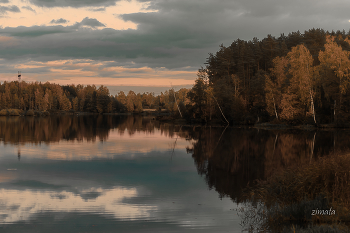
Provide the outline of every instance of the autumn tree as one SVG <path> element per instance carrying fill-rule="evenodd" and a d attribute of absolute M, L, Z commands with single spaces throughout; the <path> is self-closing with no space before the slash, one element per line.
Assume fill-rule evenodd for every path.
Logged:
<path fill-rule="evenodd" d="M 136 94 L 132 91 L 130 90 L 126 98 L 126 107 L 128 112 L 133 112 L 134 110 L 134 102 L 136 98 Z"/>
<path fill-rule="evenodd" d="M 320 51 L 319 54 L 320 65 L 323 76 L 324 89 L 327 95 L 334 100 L 334 116 L 335 114 L 335 108 L 340 109 L 342 105 L 342 96 L 346 94 L 348 88 L 350 83 L 349 68 L 350 70 L 350 62 L 349 57 L 350 53 L 349 51 L 345 51 L 334 41 L 335 37 L 328 35 L 326 37 L 326 42 L 324 51 Z M 335 83 L 336 87 L 330 82 L 333 74 L 335 75 L 336 79 L 333 83 Z M 336 100 L 338 100 L 339 105 L 336 105 Z M 349 39 L 345 39 L 346 42 L 349 43 Z"/>
<path fill-rule="evenodd" d="M 135 98 L 134 101 L 134 110 L 138 112 L 142 112 L 143 110 L 142 103 L 142 99 L 140 94 L 138 93 Z"/>
<path fill-rule="evenodd" d="M 45 99 L 47 102 L 47 109 L 50 109 L 51 111 L 53 103 L 53 98 L 54 98 L 52 94 L 52 91 L 50 89 L 46 89 L 45 94 Z"/>
<path fill-rule="evenodd" d="M 286 74 L 286 69 L 288 62 L 287 58 L 283 57 L 276 57 L 273 61 L 274 66 L 271 70 L 271 74 L 265 76 L 265 88 L 266 98 L 267 110 L 270 114 L 271 115 L 275 115 L 276 118 L 279 119 L 279 109 L 282 98 L 283 88 L 285 88 L 285 83 L 287 79 Z"/>
<path fill-rule="evenodd" d="M 316 93 L 315 87 L 316 85 L 316 75 L 315 70 L 313 66 L 313 59 L 308 49 L 303 45 L 299 45 L 293 48 L 287 55 L 289 69 L 288 70 L 288 75 L 290 75 L 290 84 L 287 91 L 283 96 L 284 100 L 282 100 L 283 104 L 282 115 L 290 119 L 290 115 L 292 114 L 294 119 L 298 115 L 303 116 L 308 112 L 306 110 L 309 108 L 313 117 L 314 122 L 316 125 L 316 117 L 314 100 Z M 292 105 L 295 101 L 299 102 L 300 106 Z"/>
<path fill-rule="evenodd" d="M 11 98 L 9 85 L 7 83 L 3 84 L 5 85 L 5 93 L 3 93 L 3 98 L 2 96 L 3 103 L 3 107 L 6 108 L 11 108 Z"/>
<path fill-rule="evenodd" d="M 68 98 L 64 93 L 59 100 L 60 110 L 67 111 L 68 111 L 72 108 L 71 103 Z"/>
<path fill-rule="evenodd" d="M 102 85 L 97 91 L 96 101 L 97 107 L 96 105 L 97 110 L 99 113 L 108 112 L 108 108 L 111 100 L 110 100 L 109 96 L 109 92 L 108 88 Z"/>
<path fill-rule="evenodd" d="M 120 91 L 117 96 L 116 98 L 118 102 L 116 107 L 118 111 L 123 112 L 125 112 L 127 109 L 126 104 L 127 106 L 127 100 L 126 96 L 123 91 Z"/>
<path fill-rule="evenodd" d="M 92 112 L 96 112 L 97 111 L 96 106 L 96 99 L 97 95 L 96 90 L 96 86 L 94 85 L 87 85 L 84 89 L 84 97 L 85 95 L 84 104 L 84 111 Z"/>
<path fill-rule="evenodd" d="M 150 93 L 146 92 L 148 93 L 144 93 L 141 95 L 142 101 L 142 106 L 148 106 L 149 108 L 153 107 L 155 100 L 154 93 Z"/>

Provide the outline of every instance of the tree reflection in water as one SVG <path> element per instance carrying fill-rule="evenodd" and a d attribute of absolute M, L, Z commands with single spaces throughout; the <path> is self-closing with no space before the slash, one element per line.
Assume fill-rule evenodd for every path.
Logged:
<path fill-rule="evenodd" d="M 314 161 L 323 156 L 329 156 L 335 152 L 349 149 L 348 139 L 350 132 L 346 130 L 330 131 L 282 130 L 260 130 L 252 128 L 227 128 L 225 131 L 223 127 L 197 127 L 189 132 L 192 139 L 196 139 L 193 144 L 192 148 L 187 148 L 187 152 L 191 153 L 197 167 L 198 173 L 204 176 L 210 189 L 214 188 L 219 193 L 220 197 L 228 196 L 234 201 L 238 203 L 242 201 L 242 191 L 248 184 L 252 185 L 256 179 L 265 180 L 269 177 L 280 172 L 284 169 L 289 168 Z M 336 142 L 336 148 L 334 148 L 334 139 Z"/>
<path fill-rule="evenodd" d="M 192 155 L 199 174 L 204 176 L 210 189 L 214 189 L 219 193 L 220 197 L 229 196 L 233 201 L 240 202 L 243 188 L 252 183 L 257 179 L 265 179 L 287 168 L 310 162 L 320 157 L 329 155 L 340 150 L 345 150 L 349 148 L 348 140 L 350 132 L 346 130 L 317 131 L 297 130 L 259 130 L 254 128 L 208 127 L 177 125 L 156 121 L 150 116 L 119 116 L 96 115 L 92 116 L 53 116 L 40 118 L 34 117 L 0 117 L 0 140 L 4 143 L 20 145 L 26 143 L 31 143 L 35 144 L 57 142 L 61 140 L 94 141 L 106 141 L 111 130 L 117 129 L 121 135 L 125 133 L 132 135 L 138 132 L 152 133 L 156 130 L 160 130 L 161 134 L 174 139 L 174 143 L 169 149 L 173 157 L 177 138 L 184 138 L 192 142 L 192 146 L 185 149 Z M 18 147 L 18 160 L 22 156 Z"/>
<path fill-rule="evenodd" d="M 131 135 L 138 131 L 146 131 L 152 133 L 155 127 L 160 128 L 159 123 L 152 121 L 151 118 L 136 116 L 135 117 L 94 115 L 95 116 L 61 116 L 39 117 L 0 117 L 0 140 L 6 143 L 14 144 L 23 143 L 44 143 L 57 142 L 61 140 L 75 140 L 79 141 L 83 140 L 92 141 L 104 141 L 108 138 L 110 130 L 118 128 L 120 133 L 122 134 L 127 130 L 128 134 Z M 167 130 L 166 135 L 172 133 L 171 130 Z"/>

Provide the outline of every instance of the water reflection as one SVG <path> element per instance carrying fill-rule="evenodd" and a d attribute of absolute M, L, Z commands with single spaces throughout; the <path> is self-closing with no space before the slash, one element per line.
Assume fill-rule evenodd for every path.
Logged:
<path fill-rule="evenodd" d="M 39 226 L 39 231 L 62 232 L 115 232 L 117 226 L 118 232 L 132 232 L 146 229 L 152 232 L 225 232 L 234 225 L 239 231 L 239 221 L 237 217 L 232 218 L 232 211 L 235 207 L 230 199 L 218 200 L 216 191 L 208 191 L 205 181 L 198 175 L 192 159 L 186 152 L 186 147 L 190 147 L 189 133 L 180 126 L 155 122 L 151 118 L 106 116 L 86 117 L 75 117 L 71 116 L 53 117 L 47 118 L 3 118 L 0 127 L 1 136 L 0 149 L 0 212 L 0 229 L 21 232 L 21 227 L 35 231 L 35 226 Z M 54 126 L 57 134 L 49 128 Z M 28 120 L 32 122 L 31 127 L 27 125 Z M 20 152 L 20 161 L 17 160 Z M 69 231 L 63 226 L 68 226 Z"/>
<path fill-rule="evenodd" d="M 113 158 L 117 155 L 121 156 L 127 154 L 127 156 L 132 156 L 136 153 L 146 153 L 154 150 L 159 151 L 165 151 L 172 147 L 173 141 L 172 139 L 181 127 L 167 124 L 161 124 L 150 117 L 133 116 L 129 117 L 121 116 L 55 116 L 43 118 L 27 117 L 0 117 L 0 141 L 5 145 L 10 144 L 18 145 L 17 150 L 18 161 L 24 156 L 35 158 L 39 157 L 43 158 L 67 160 L 78 159 L 109 158 Z M 177 147 L 185 148 L 188 143 L 184 143 L 186 140 L 178 140 Z"/>
<path fill-rule="evenodd" d="M 23 190 L 16 190 L 0 189 L 0 202 L 2 203 L 0 213 L 0 221 L 3 223 L 11 223 L 19 221 L 28 221 L 37 214 L 43 211 L 69 212 L 102 213 L 120 219 L 126 219 L 130 220 L 142 218 L 150 218 L 150 211 L 156 211 L 158 207 L 147 205 L 137 205 L 122 203 L 123 199 L 136 197 L 138 194 L 135 188 L 130 189 L 117 187 L 109 190 L 95 189 L 82 190 L 78 195 L 72 192 L 62 191 L 55 192 L 53 191 Z"/>
<path fill-rule="evenodd" d="M 6 225 L 11 224 L 15 227 L 20 225 L 33 226 L 38 223 L 42 226 L 45 221 L 61 224 L 75 226 L 77 222 L 84 222 L 86 227 L 95 224 L 106 226 L 99 232 L 114 232 L 116 224 L 125 232 L 129 232 L 130 224 L 144 230 L 146 220 L 146 228 L 154 232 L 174 231 L 223 232 L 228 230 L 240 232 L 240 220 L 233 210 L 237 207 L 233 201 L 239 202 L 243 188 L 257 179 L 265 179 L 277 172 L 289 167 L 311 162 L 336 151 L 348 148 L 349 130 L 330 131 L 272 130 L 214 127 L 202 127 L 174 125 L 154 121 L 151 117 L 131 116 L 52 116 L 46 118 L 24 117 L 0 117 L 0 223 Z M 83 227 L 82 232 L 88 232 L 92 229 Z"/>
<path fill-rule="evenodd" d="M 204 176 L 209 187 L 215 189 L 222 197 L 227 196 L 231 197 L 235 201 L 239 203 L 243 188 L 252 183 L 257 179 L 265 180 L 274 174 L 291 167 L 306 163 L 310 163 L 320 157 L 330 155 L 334 152 L 348 150 L 350 146 L 348 140 L 350 133 L 348 130 L 335 130 L 331 131 L 319 130 L 308 131 L 306 130 L 264 130 L 252 128 L 245 128 L 199 127 L 190 132 L 192 138 L 197 139 L 192 146 L 186 149 L 191 153 L 197 167 L 198 173 Z"/>
<path fill-rule="evenodd" d="M 50 117 L 41 118 L 33 117 L 0 117 L 0 139 L 6 143 L 21 143 L 25 142 L 40 143 L 57 142 L 61 140 L 73 140 L 82 141 L 80 140 L 94 141 L 98 140 L 102 141 L 106 140 L 109 134 L 109 131 L 122 123 L 127 124 L 126 118 L 95 116 L 86 117 L 80 116 L 71 117 L 73 116 L 54 116 Z"/>
<path fill-rule="evenodd" d="M 162 124 L 159 122 L 152 119 L 155 117 L 129 116 L 111 116 L 95 115 L 93 116 L 54 116 L 41 118 L 35 117 L 8 117 L 0 116 L 0 141 L 12 144 L 25 143 L 30 142 L 36 144 L 54 142 L 58 142 L 62 140 L 73 141 L 106 141 L 110 135 L 111 130 L 118 129 L 119 134 L 123 136 L 125 134 L 130 136 L 140 132 L 144 132 L 152 134 L 158 129 L 162 135 L 173 138 L 180 127 L 169 124 Z"/>

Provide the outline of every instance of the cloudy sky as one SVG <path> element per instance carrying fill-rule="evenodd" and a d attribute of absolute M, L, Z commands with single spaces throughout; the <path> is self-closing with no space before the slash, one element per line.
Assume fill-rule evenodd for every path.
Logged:
<path fill-rule="evenodd" d="M 20 70 L 24 81 L 48 81 L 61 84 L 92 84 L 110 86 L 111 93 L 131 87 L 138 92 L 151 91 L 159 92 L 162 88 L 169 88 L 171 84 L 180 88 L 180 86 L 190 87 L 194 82 L 198 68 L 204 65 L 209 52 L 215 53 L 221 43 L 227 46 L 237 38 L 249 40 L 255 37 L 262 40 L 268 33 L 278 37 L 281 34 L 299 30 L 303 32 L 311 28 L 322 28 L 326 30 L 350 30 L 350 16 L 348 12 L 350 1 L 346 0 L 258 0 L 137 0 L 124 1 L 120 0 L 0 0 L 0 82 L 16 80 L 17 71 Z"/>

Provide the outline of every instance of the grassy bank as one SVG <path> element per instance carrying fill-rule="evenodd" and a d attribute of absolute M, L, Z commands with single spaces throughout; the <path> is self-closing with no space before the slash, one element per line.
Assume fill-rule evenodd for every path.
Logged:
<path fill-rule="evenodd" d="M 259 181 L 253 186 L 245 190 L 245 199 L 253 202 L 240 210 L 241 212 L 244 224 L 247 228 L 263 229 L 267 229 L 278 232 L 283 231 L 288 232 L 294 227 L 298 231 L 313 230 L 309 226 L 314 224 L 318 225 L 323 224 L 332 225 L 336 227 L 322 232 L 344 232 L 350 224 L 350 153 L 343 153 L 321 158 L 316 162 L 298 167 L 292 168 L 272 177 L 266 181 Z"/>

